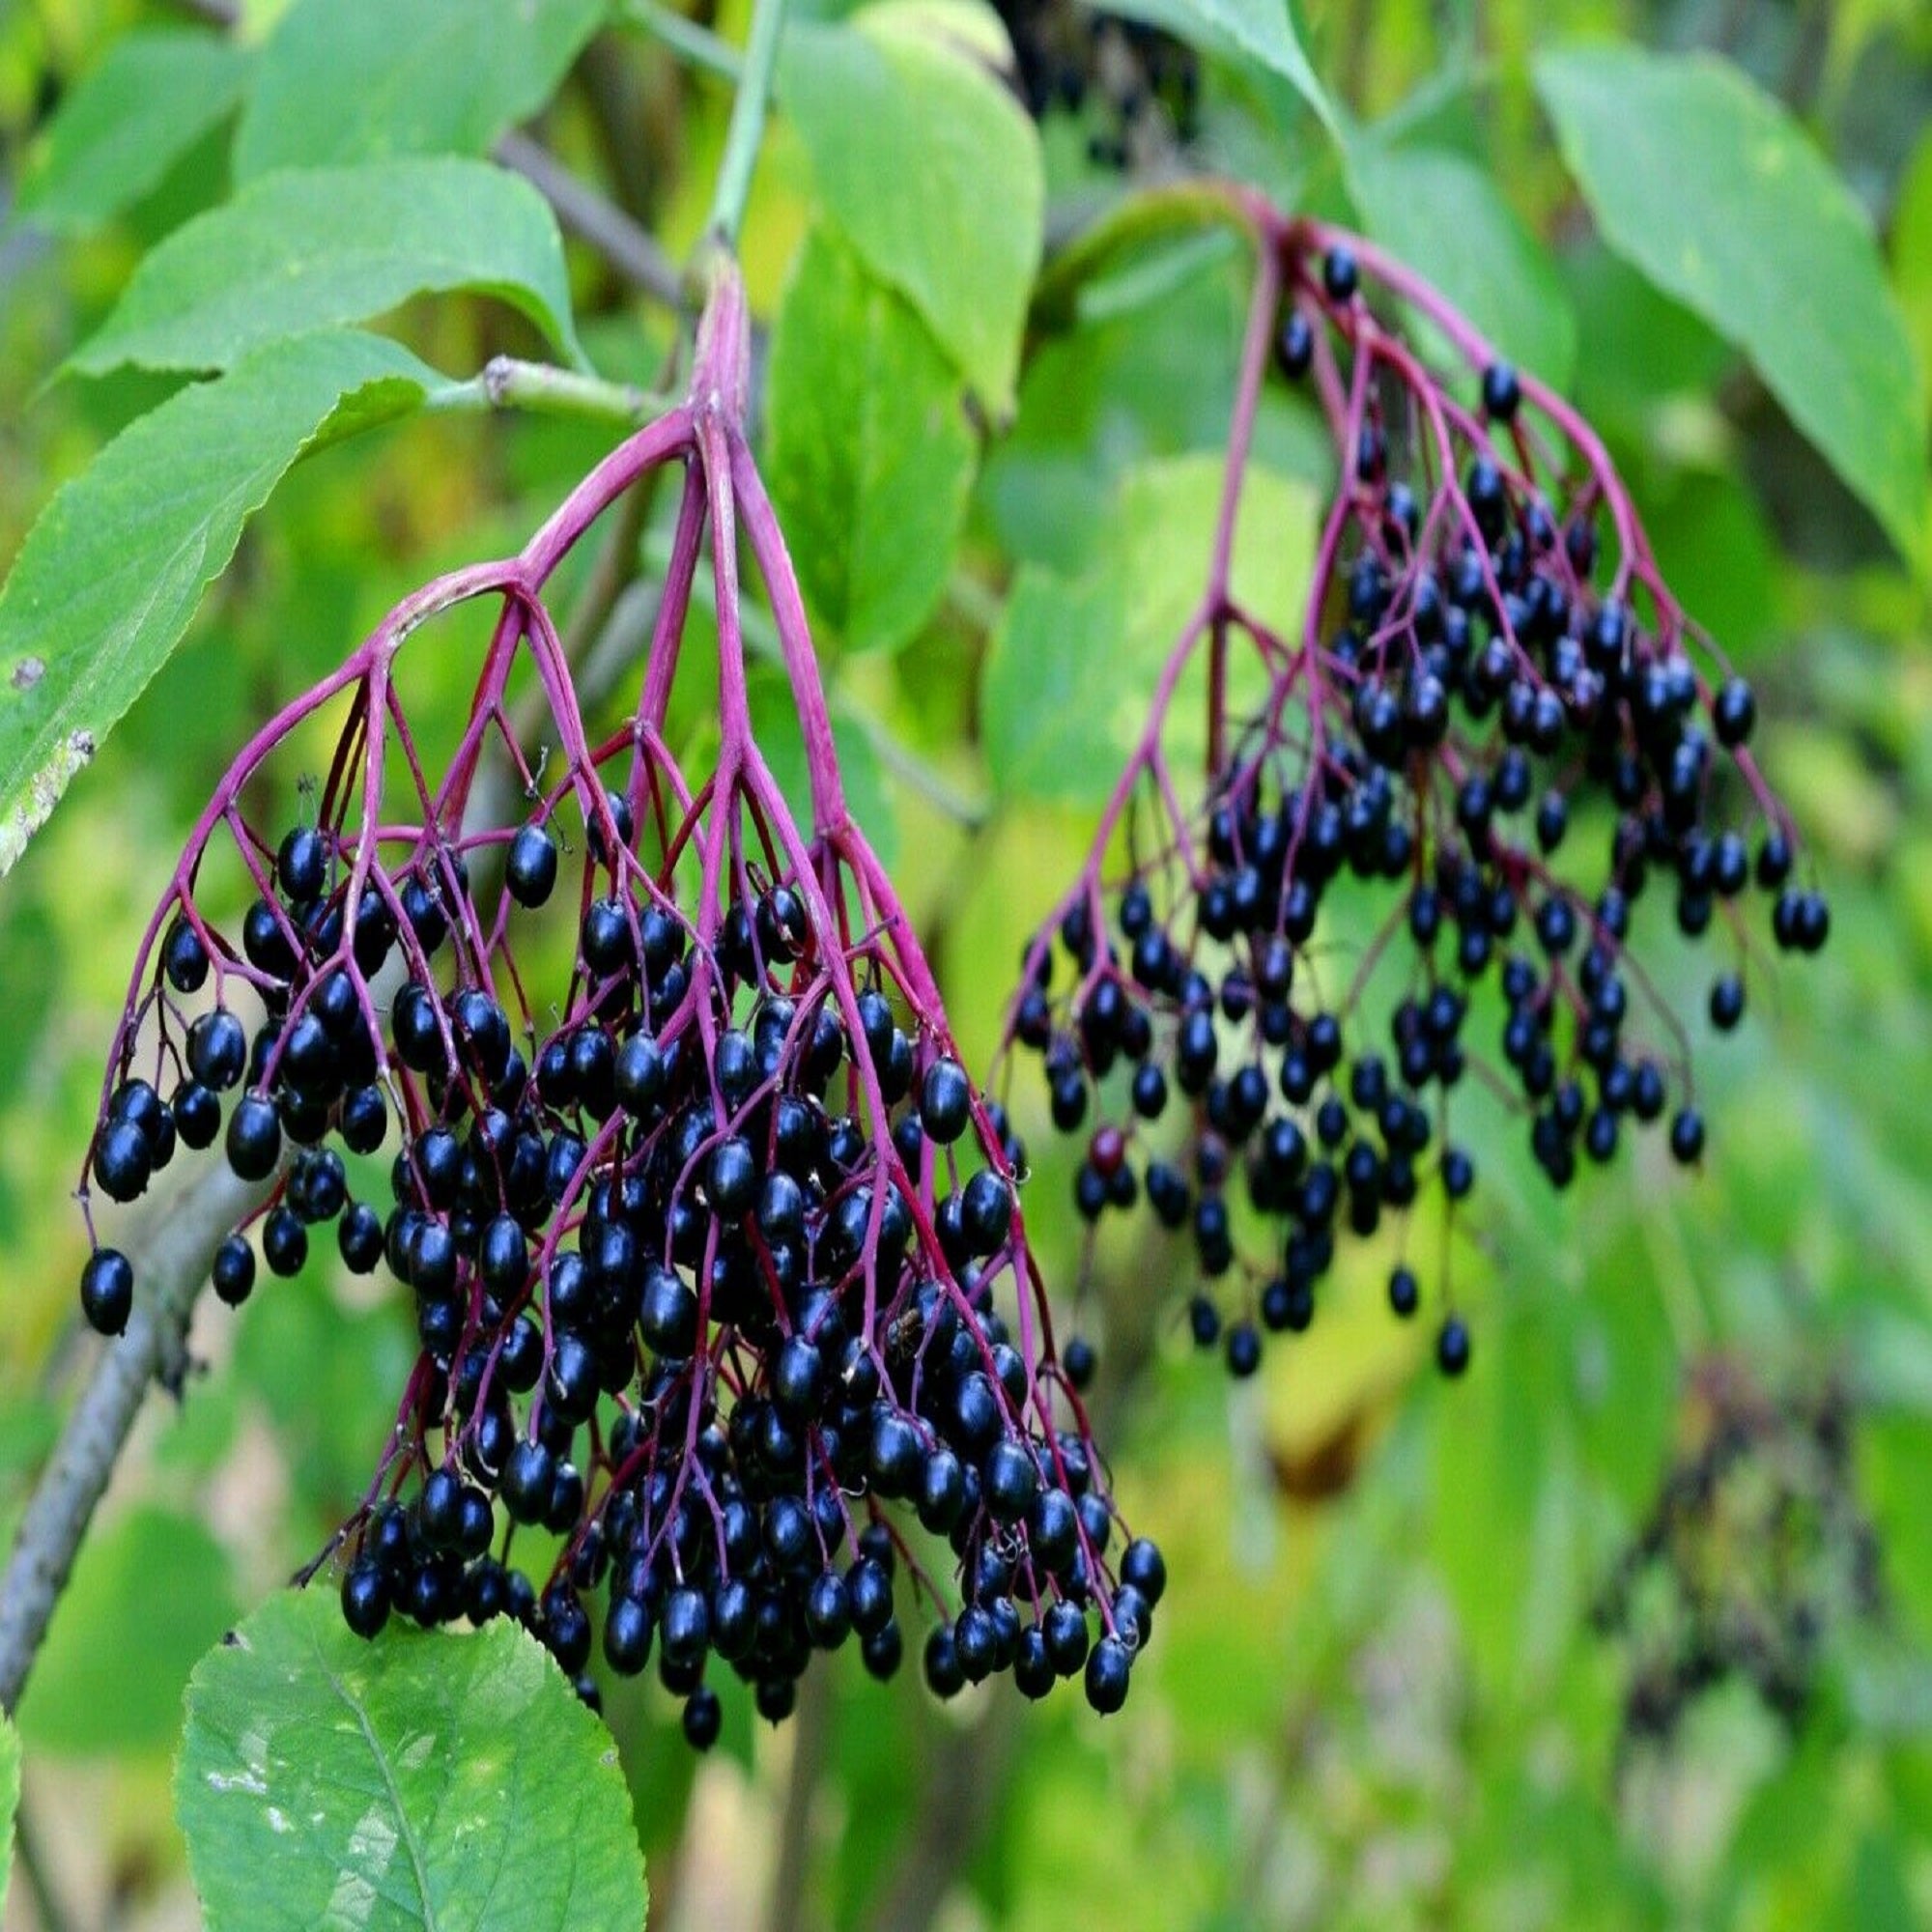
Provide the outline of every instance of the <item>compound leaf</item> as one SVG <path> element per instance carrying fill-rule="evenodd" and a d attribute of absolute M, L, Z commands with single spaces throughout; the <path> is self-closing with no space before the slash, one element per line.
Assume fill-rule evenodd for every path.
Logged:
<path fill-rule="evenodd" d="M 361 1932 L 640 1932 L 646 1914 L 645 1873 L 612 1741 L 531 1635 L 503 1618 L 467 1635 L 395 1628 L 371 1644 L 348 1632 L 330 1591 L 284 1592 L 243 1622 L 198 1664 L 187 1690 L 185 1729 L 175 1776 L 176 1807 L 210 1932 L 355 1926 Z"/>
<path fill-rule="evenodd" d="M 485 162 L 435 157 L 285 171 L 252 182 L 231 201 L 185 224 L 142 261 L 105 325 L 72 357 L 72 366 L 95 375 L 125 363 L 195 370 L 225 368 L 263 344 L 305 331 L 363 321 L 422 293 L 461 290 L 496 295 L 520 309 L 580 363 L 560 240 L 553 214 L 536 191 L 520 178 Z"/>
<path fill-rule="evenodd" d="M 483 155 L 499 135 L 546 102 L 607 11 L 604 0 L 526 0 L 480 13 L 445 0 L 298 0 L 279 19 L 262 54 L 261 70 L 236 137 L 235 169 L 240 181 L 281 167 L 373 159 L 395 155 Z"/>
<path fill-rule="evenodd" d="M 1796 424 L 1876 516 L 1904 554 L 1917 561 L 1923 550 L 1927 509 L 1924 387 L 1897 303 L 1889 290 L 1871 226 L 1850 192 L 1796 123 L 1732 66 L 1711 57 L 1659 55 L 1623 45 L 1545 52 L 1536 62 L 1535 79 L 1567 160 L 1608 244 L 1745 352 Z"/>
<path fill-rule="evenodd" d="M 875 275 L 906 297 L 975 389 L 997 412 L 1010 410 L 1029 292 L 1041 254 L 1044 201 L 1043 171 L 1037 130 L 1006 85 L 955 36 L 938 31 L 939 11 L 919 5 L 890 4 L 867 9 L 846 25 L 799 24 L 787 32 L 781 63 L 780 99 L 809 152 L 820 203 Z"/>
<path fill-rule="evenodd" d="M 208 584 L 227 564 L 245 522 L 301 454 L 417 407 L 437 377 L 399 345 L 354 331 L 329 331 L 271 344 L 216 381 L 191 385 L 128 427 L 51 499 L 29 533 L 0 596 L 0 873 L 10 869 L 65 789 L 178 643 Z"/>
<path fill-rule="evenodd" d="M 817 229 L 800 253 L 775 330 L 768 387 L 769 476 L 814 616 L 854 650 L 897 647 L 917 633 L 942 596 L 965 509 L 976 455 L 956 374 L 906 300 L 870 274 L 853 252 Z"/>
<path fill-rule="evenodd" d="M 75 235 L 92 231 L 137 202 L 159 183 L 171 165 L 233 109 L 248 76 L 251 55 L 227 38 L 190 30 L 136 30 L 119 38 L 76 86 L 37 146 L 20 186 L 18 213 L 43 228 Z"/>

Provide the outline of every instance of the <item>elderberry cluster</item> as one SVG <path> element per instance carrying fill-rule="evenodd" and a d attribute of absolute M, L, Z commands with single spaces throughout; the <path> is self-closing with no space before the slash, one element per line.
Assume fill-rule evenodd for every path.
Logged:
<path fill-rule="evenodd" d="M 1684 1164 L 1704 1151 L 1685 1034 L 1634 948 L 1655 898 L 1682 935 L 1729 934 L 1733 957 L 1708 984 L 1709 1021 L 1728 1032 L 1745 1013 L 1748 896 L 1764 898 L 1777 948 L 1815 952 L 1830 928 L 1826 899 L 1797 882 L 1791 830 L 1748 757 L 1756 700 L 1742 678 L 1702 669 L 1703 643 L 1658 582 L 1612 472 L 1569 473 L 1550 453 L 1515 371 L 1491 359 L 1463 404 L 1369 308 L 1350 248 L 1296 252 L 1291 240 L 1263 312 L 1277 367 L 1292 381 L 1317 380 L 1333 416 L 1344 469 L 1307 612 L 1259 613 L 1214 594 L 1176 661 L 1204 648 L 1210 708 L 1250 670 L 1248 704 L 1211 713 L 1208 777 L 1197 810 L 1179 810 L 1157 713 L 1103 827 L 1086 874 L 1026 952 L 1009 1031 L 1043 1061 L 1055 1128 L 1085 1143 L 1074 1201 L 1090 1224 L 1145 1203 L 1161 1225 L 1189 1236 L 1203 1286 L 1188 1305 L 1192 1335 L 1242 1377 L 1259 1367 L 1264 1334 L 1306 1329 L 1341 1240 L 1371 1237 L 1432 1191 L 1451 1213 L 1476 1185 L 1477 1153 L 1450 1133 L 1451 1094 L 1473 1073 L 1514 1107 L 1540 1173 L 1558 1190 L 1655 1122 Z M 1440 1369 L 1460 1375 L 1472 1352 L 1468 1325 L 1450 1308 L 1435 1331 Z M 1413 1317 L 1424 1288 L 1406 1253 L 1386 1278 L 1391 1309 Z M 1619 554 L 1604 568 L 1598 525 L 1616 526 Z"/>
<path fill-rule="evenodd" d="M 310 699 L 271 724 L 222 785 L 157 917 L 125 1018 L 90 1162 L 91 1183 L 119 1202 L 138 1196 L 173 1141 L 222 1146 L 233 1173 L 267 1196 L 214 1257 L 216 1293 L 242 1302 L 258 1272 L 295 1274 L 328 1229 L 349 1270 L 390 1275 L 411 1293 L 420 1350 L 375 1483 L 336 1542 L 346 1621 L 371 1638 L 398 1612 L 425 1626 L 509 1613 L 526 1624 L 592 1700 L 591 1654 L 625 1677 L 655 1663 L 700 1748 L 719 1734 L 712 1659 L 749 1683 L 768 1719 L 786 1717 L 811 1655 L 855 1640 L 875 1676 L 899 1668 L 908 1599 L 939 1612 L 924 1648 L 925 1679 L 942 1695 L 1008 1670 L 1030 1698 L 1075 1675 L 1097 1711 L 1120 1709 L 1165 1577 L 1158 1552 L 1121 1531 L 1079 1402 L 1058 1365 L 1015 1191 L 1025 1151 L 959 1065 L 928 970 L 883 870 L 844 809 L 789 565 L 734 423 L 677 411 L 611 460 L 519 558 L 427 591 L 324 688 L 351 705 L 315 817 L 270 844 L 239 803 Z M 589 744 L 537 584 L 624 477 L 629 452 L 690 459 L 672 572 L 639 709 L 610 742 Z M 767 573 L 814 763 L 814 828 L 801 832 L 752 737 L 735 625 L 721 624 L 721 746 L 715 770 L 694 784 L 664 742 L 663 719 L 702 535 L 710 527 L 721 610 L 736 605 L 735 515 Z M 426 605 L 502 598 L 469 726 L 442 781 L 426 778 L 392 678 L 394 652 Z M 520 660 L 532 660 L 563 770 L 544 782 L 501 699 Z M 109 1334 L 126 1322 L 134 1284 L 123 1255 L 98 1245 L 82 1275 L 88 1318 Z M 214 833 L 224 828 L 252 888 L 235 941 L 212 913 Z M 744 352 L 735 282 L 700 354 L 699 395 L 743 391 L 704 357 Z M 500 817 L 476 775 L 490 753 L 516 776 Z M 935 1552 L 956 1572 L 956 1597 L 932 1575 Z"/>

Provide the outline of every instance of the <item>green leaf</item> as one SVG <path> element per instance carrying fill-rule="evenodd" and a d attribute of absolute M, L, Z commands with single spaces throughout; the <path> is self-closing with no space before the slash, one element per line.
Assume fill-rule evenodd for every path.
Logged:
<path fill-rule="evenodd" d="M 1434 282 L 1508 358 L 1558 388 L 1567 387 L 1575 365 L 1577 327 L 1553 264 L 1479 167 L 1447 151 L 1390 147 L 1363 141 L 1350 149 L 1348 163 L 1349 187 L 1371 236 Z"/>
<path fill-rule="evenodd" d="M 226 566 L 244 524 L 298 457 L 375 421 L 413 410 L 438 377 L 395 343 L 356 332 L 324 332 L 261 350 L 218 381 L 189 386 L 123 431 L 84 472 L 58 491 L 29 533 L 0 596 L 0 873 L 10 869 L 66 788 L 179 641 L 208 584 Z"/>
<path fill-rule="evenodd" d="M 519 309 L 580 364 L 560 240 L 551 210 L 528 183 L 489 163 L 444 158 L 414 158 L 333 168 L 298 169 L 265 177 L 167 238 L 140 264 L 107 323 L 72 357 L 72 367 L 95 375 L 127 362 L 158 368 L 221 369 L 271 340 L 377 316 L 422 293 L 461 290 L 496 295 Z"/>
<path fill-rule="evenodd" d="M 72 91 L 38 145 L 20 186 L 18 213 L 44 228 L 71 234 L 91 232 L 138 201 L 160 182 L 170 166 L 234 108 L 250 70 L 249 52 L 224 37 L 188 30 L 136 30 L 118 39 Z"/>
<path fill-rule="evenodd" d="M 237 135 L 234 163 L 239 181 L 280 167 L 353 161 L 408 154 L 484 155 L 500 134 L 544 105 L 607 11 L 603 0 L 524 0 L 492 10 L 486 22 L 449 0 L 298 0 L 278 21 L 262 54 L 262 67 Z"/>
<path fill-rule="evenodd" d="M 1932 372 L 1932 128 L 1927 128 L 1899 182 L 1893 214 L 1891 240 L 1893 279 L 1922 372 Z"/>
<path fill-rule="evenodd" d="M 952 37 L 935 34 L 936 10 L 891 0 L 838 26 L 800 23 L 787 30 L 781 58 L 780 99 L 810 157 L 819 201 L 875 275 L 906 297 L 985 403 L 999 413 L 1010 410 L 1029 293 L 1040 257 L 1044 202 L 1043 173 L 1037 131 L 1007 86 Z"/>
<path fill-rule="evenodd" d="M 1109 525 L 1110 540 L 1092 572 L 1072 582 L 1033 566 L 1022 568 L 988 655 L 980 696 L 985 748 L 995 785 L 1009 799 L 1091 805 L 1103 801 L 1138 735 L 1159 669 L 1178 641 L 1206 583 L 1223 472 L 1218 456 L 1192 455 L 1141 466 L 1123 479 Z M 1313 560 L 1316 499 L 1313 490 L 1251 462 L 1236 526 L 1232 576 L 1235 598 L 1285 635 L 1297 637 Z M 1203 705 L 1188 702 L 1184 686 L 1165 742 L 1178 767 L 1198 760 L 1203 744 Z M 1233 680 L 1252 675 L 1253 650 L 1239 641 L 1229 657 Z"/>
<path fill-rule="evenodd" d="M 329 1590 L 277 1595 L 202 1660 L 187 1688 L 185 1731 L 175 1776 L 176 1807 L 210 1932 L 354 1925 L 365 1932 L 639 1932 L 645 1922 L 646 1885 L 612 1741 L 534 1639 L 504 1618 L 468 1635 L 395 1628 L 371 1644 L 348 1632 Z"/>
<path fill-rule="evenodd" d="M 1902 552 L 1916 560 L 1923 550 L 1927 506 L 1922 380 L 1866 219 L 1849 190 L 1785 112 L 1729 65 L 1708 57 L 1657 55 L 1623 45 L 1543 53 L 1536 62 L 1536 81 L 1565 155 L 1607 242 L 1747 354 L 1791 418 L 1875 514 Z"/>
<path fill-rule="evenodd" d="M 1109 11 L 1163 28 L 1184 41 L 1236 62 L 1251 61 L 1290 82 L 1331 132 L 1340 134 L 1340 119 L 1305 52 L 1286 0 L 1123 0 Z"/>
<path fill-rule="evenodd" d="M 0 1910 L 4 1910 L 11 1873 L 14 1823 L 20 1793 L 20 1743 L 17 1731 L 4 1714 L 0 1714 Z"/>
<path fill-rule="evenodd" d="M 964 514 L 976 455 L 956 375 L 912 308 L 830 234 L 819 228 L 808 238 L 788 284 L 773 339 L 767 394 L 769 479 L 814 617 L 855 650 L 895 648 L 915 636 L 942 597 Z"/>
<path fill-rule="evenodd" d="M 231 1559 L 201 1521 L 177 1511 L 146 1505 L 106 1525 L 84 1545 L 17 1714 L 22 1732 L 38 1753 L 101 1757 L 142 1750 L 165 1751 L 179 1731 L 181 1694 L 197 1661 L 237 1613 Z"/>

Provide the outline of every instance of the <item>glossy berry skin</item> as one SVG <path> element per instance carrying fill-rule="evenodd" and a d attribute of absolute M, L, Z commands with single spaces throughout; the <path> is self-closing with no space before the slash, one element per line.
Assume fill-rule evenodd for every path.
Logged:
<path fill-rule="evenodd" d="M 1260 1337 L 1253 1323 L 1243 1319 L 1230 1325 L 1226 1334 L 1225 1347 L 1229 1372 L 1239 1380 L 1251 1377 L 1259 1370 L 1262 1357 L 1262 1347 Z"/>
<path fill-rule="evenodd" d="M 293 1210 L 285 1206 L 273 1208 L 263 1223 L 262 1239 L 263 1258 L 271 1272 L 285 1278 L 299 1273 L 307 1259 L 308 1245 L 307 1231 Z"/>
<path fill-rule="evenodd" d="M 685 1702 L 681 1722 L 687 1743 L 696 1750 L 706 1753 L 717 1742 L 723 1726 L 723 1706 L 715 1691 L 700 1686 Z"/>
<path fill-rule="evenodd" d="M 1297 309 L 1291 312 L 1282 325 L 1276 343 L 1276 358 L 1283 373 L 1290 381 L 1297 381 L 1307 374 L 1313 363 L 1315 341 L 1314 327 L 1305 314 Z"/>
<path fill-rule="evenodd" d="M 197 1018 L 189 1028 L 186 1050 L 189 1067 L 196 1081 L 217 1093 L 228 1091 L 241 1080 L 247 1062 L 247 1039 L 241 1021 L 234 1013 L 220 1008 Z"/>
<path fill-rule="evenodd" d="M 253 1289 L 256 1277 L 256 1264 L 254 1252 L 244 1237 L 234 1235 L 225 1238 L 216 1249 L 212 1267 L 212 1282 L 216 1295 L 226 1306 L 237 1307 L 245 1302 Z"/>
<path fill-rule="evenodd" d="M 358 1275 L 372 1273 L 383 1260 L 384 1236 L 381 1218 L 368 1204 L 356 1203 L 347 1208 L 337 1225 L 338 1247 L 342 1260 L 352 1272 Z"/>
<path fill-rule="evenodd" d="M 1726 973 L 1714 981 L 1709 994 L 1709 1013 L 1713 1026 L 1720 1032 L 1729 1032 L 1736 1028 L 1744 1014 L 1746 1004 L 1745 990 L 1742 980 L 1735 973 Z"/>
<path fill-rule="evenodd" d="M 258 1094 L 244 1094 L 231 1114 L 225 1143 L 229 1165 L 240 1179 L 251 1181 L 263 1179 L 272 1173 L 281 1155 L 282 1129 L 274 1104 Z"/>
<path fill-rule="evenodd" d="M 654 1265 L 646 1275 L 639 1306 L 639 1330 L 647 1344 L 661 1356 L 682 1359 L 689 1356 L 696 1342 L 697 1305 L 695 1293 L 674 1271 Z"/>
<path fill-rule="evenodd" d="M 1158 1605 L 1166 1589 L 1167 1568 L 1158 1547 L 1145 1537 L 1132 1540 L 1122 1551 L 1119 1567 L 1119 1576 L 1122 1583 L 1137 1590 L 1151 1607 Z"/>
<path fill-rule="evenodd" d="M 513 898 L 522 906 L 532 910 L 546 904 L 555 887 L 559 865 L 557 846 L 553 836 L 543 827 L 526 824 L 514 836 L 505 864 L 505 883 Z"/>
<path fill-rule="evenodd" d="M 1467 1370 L 1471 1353 L 1471 1338 L 1465 1323 L 1458 1317 L 1451 1316 L 1443 1324 L 1437 1336 L 1436 1356 L 1438 1367 L 1444 1375 L 1453 1378 L 1460 1377 Z"/>
<path fill-rule="evenodd" d="M 1127 1695 L 1130 1667 L 1130 1654 L 1120 1638 L 1109 1635 L 1095 1644 L 1087 1659 L 1085 1670 L 1085 1690 L 1088 1703 L 1096 1714 L 1106 1716 L 1118 1713 L 1123 1706 Z"/>
<path fill-rule="evenodd" d="M 1750 687 L 1743 679 L 1731 678 L 1718 691 L 1713 705 L 1713 723 L 1719 742 L 1727 748 L 1742 745 L 1749 738 L 1755 724 L 1756 712 L 1755 698 Z"/>
<path fill-rule="evenodd" d="M 221 1113 L 219 1100 L 211 1089 L 189 1079 L 177 1088 L 170 1109 L 181 1143 L 191 1151 L 199 1151 L 211 1146 L 219 1133 Z"/>
<path fill-rule="evenodd" d="M 1390 1275 L 1388 1287 L 1388 1300 L 1393 1313 L 1405 1319 L 1414 1316 L 1420 1304 L 1420 1286 L 1414 1272 L 1406 1266 L 1398 1266 Z"/>
<path fill-rule="evenodd" d="M 124 1332 L 132 1308 L 133 1273 L 130 1264 L 119 1250 L 104 1247 L 96 1250 L 83 1266 L 80 1283 L 81 1302 L 86 1321 L 99 1333 L 112 1338 Z"/>
<path fill-rule="evenodd" d="M 129 1120 L 109 1121 L 97 1142 L 93 1170 L 96 1179 L 109 1198 L 119 1203 L 130 1203 L 145 1191 L 153 1167 L 153 1151 L 147 1135 Z"/>
<path fill-rule="evenodd" d="M 352 1632 L 366 1640 L 376 1637 L 386 1623 L 390 1608 L 390 1594 L 387 1577 L 379 1566 L 365 1558 L 351 1565 L 344 1575 L 341 1591 L 344 1620 Z"/>
<path fill-rule="evenodd" d="M 1515 369 L 1505 362 L 1492 363 L 1485 371 L 1482 382 L 1482 396 L 1485 412 L 1494 421 L 1504 423 L 1514 420 L 1521 400 L 1520 385 Z"/>
<path fill-rule="evenodd" d="M 200 937 L 185 920 L 177 919 L 171 926 L 163 946 L 162 968 L 169 984 L 179 993 L 190 995 L 198 991 L 207 980 L 210 964 L 208 952 Z"/>
<path fill-rule="evenodd" d="M 971 1085 L 958 1062 L 944 1057 L 927 1067 L 920 1091 L 920 1119 L 926 1134 L 942 1147 L 953 1144 L 963 1134 L 970 1121 Z"/>

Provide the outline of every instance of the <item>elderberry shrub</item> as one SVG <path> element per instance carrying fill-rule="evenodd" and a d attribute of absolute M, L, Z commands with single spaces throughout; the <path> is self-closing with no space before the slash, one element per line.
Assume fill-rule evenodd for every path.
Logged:
<path fill-rule="evenodd" d="M 355 1272 L 384 1271 L 412 1294 L 420 1348 L 376 1483 L 337 1541 L 345 1621 L 371 1637 L 396 1613 L 426 1625 L 515 1615 L 592 1699 L 591 1657 L 620 1676 L 656 1666 L 700 1749 L 719 1735 L 712 1663 L 748 1681 L 768 1719 L 786 1717 L 812 1653 L 854 1643 L 876 1677 L 900 1668 L 911 1604 L 939 1612 L 923 1651 L 925 1679 L 940 1695 L 1006 1671 L 1031 1698 L 1078 1674 L 1097 1711 L 1118 1710 L 1165 1580 L 1158 1552 L 1122 1531 L 1077 1395 L 1059 1366 L 1016 1197 L 1024 1149 L 959 1063 L 929 971 L 885 873 L 846 810 L 795 580 L 741 431 L 744 311 L 734 279 L 706 317 L 694 396 L 603 465 L 518 558 L 445 578 L 395 612 L 334 679 L 264 730 L 217 792 L 152 929 L 115 1051 L 90 1172 L 116 1200 L 137 1194 L 189 1122 L 266 1200 L 215 1257 L 214 1286 L 229 1303 L 258 1293 L 254 1249 L 270 1274 L 295 1273 L 327 1242 Z M 619 490 L 663 464 L 686 476 L 670 571 L 638 708 L 611 740 L 590 744 L 540 591 L 548 573 Z M 391 673 L 402 639 L 433 611 L 475 597 L 499 611 L 469 726 L 442 780 L 426 777 Z M 752 734 L 737 615 L 739 533 L 763 573 L 809 747 L 811 827 L 801 829 Z M 720 743 L 714 770 L 688 776 L 665 741 L 665 709 L 707 532 L 720 614 Z M 314 815 L 270 841 L 243 816 L 242 792 L 296 724 L 339 694 L 349 714 Z M 100 1248 L 82 1279 L 89 1319 L 117 1329 L 133 1292 L 127 1262 Z M 252 887 L 235 932 L 214 918 L 203 866 L 224 833 Z M 528 661 L 554 755 L 531 760 L 503 705 L 512 668 Z M 518 1559 L 546 1535 L 562 1552 L 535 1577 Z M 477 775 L 488 753 L 515 778 L 496 798 Z M 956 1597 L 933 1575 L 936 1551 L 956 1571 Z"/>
<path fill-rule="evenodd" d="M 1451 1098 L 1476 1075 L 1512 1104 L 1539 1171 L 1559 1191 L 1645 1130 L 1661 1130 L 1678 1162 L 1698 1161 L 1707 1134 L 1692 1090 L 1688 1035 L 1635 949 L 1667 922 L 1688 939 L 1722 935 L 1731 960 L 1709 984 L 1709 1024 L 1727 1033 L 1745 1013 L 1753 895 L 1778 950 L 1816 952 L 1830 929 L 1826 899 L 1799 879 L 1793 830 L 1750 758 L 1755 698 L 1669 596 L 1621 482 L 1592 431 L 1555 396 L 1501 362 L 1431 289 L 1364 243 L 1262 211 L 1264 264 L 1251 315 L 1213 577 L 1161 680 L 1162 697 L 1115 791 L 1082 875 L 1025 952 L 1008 1035 L 1041 1060 L 1055 1127 L 1084 1148 L 1073 1198 L 1088 1223 L 1139 1208 L 1190 1240 L 1202 1284 L 1187 1306 L 1191 1334 L 1244 1378 L 1261 1364 L 1264 1335 L 1306 1329 L 1341 1243 L 1371 1237 L 1431 1197 L 1454 1213 L 1476 1186 L 1482 1151 L 1456 1138 Z M 1256 396 L 1270 358 L 1281 379 L 1312 387 L 1335 439 L 1341 473 L 1303 613 L 1251 611 L 1234 599 L 1226 562 Z M 1208 766 L 1190 804 L 1168 743 L 1178 693 L 1206 699 Z M 1422 311 L 1466 359 L 1461 373 L 1438 374 L 1377 310 L 1389 298 Z M 1453 1377 L 1471 1360 L 1472 1333 L 1453 1308 L 1436 1317 L 1435 1359 Z M 1415 1317 L 1425 1287 L 1406 1258 L 1387 1279 L 1392 1312 Z"/>

